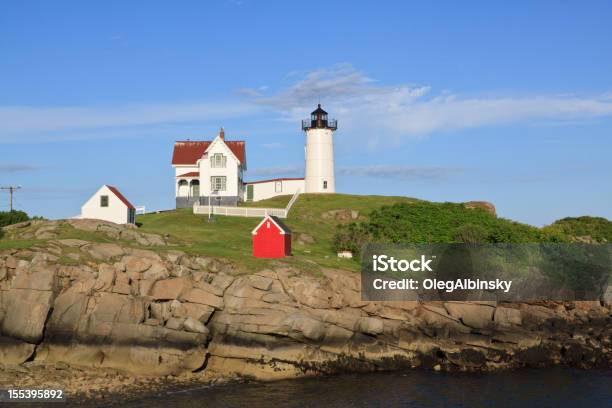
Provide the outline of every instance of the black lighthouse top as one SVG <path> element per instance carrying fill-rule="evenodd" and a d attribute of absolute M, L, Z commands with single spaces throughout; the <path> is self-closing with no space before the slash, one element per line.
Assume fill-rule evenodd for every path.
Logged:
<path fill-rule="evenodd" d="M 315 128 L 337 130 L 337 121 L 334 119 L 328 119 L 328 113 L 321 108 L 321 104 L 318 104 L 318 107 L 311 114 L 310 119 L 302 120 L 302 128 L 304 131 Z"/>

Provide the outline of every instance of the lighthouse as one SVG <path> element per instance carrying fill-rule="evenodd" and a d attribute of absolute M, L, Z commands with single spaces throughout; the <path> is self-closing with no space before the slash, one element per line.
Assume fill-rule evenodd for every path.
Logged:
<path fill-rule="evenodd" d="M 319 103 L 317 109 L 312 112 L 310 119 L 302 120 L 302 128 L 305 133 L 306 140 L 305 149 L 305 193 L 335 193 L 335 188 L 333 142 L 333 133 L 337 128 L 337 121 L 334 119 L 328 119 L 328 113 L 322 109 Z"/>

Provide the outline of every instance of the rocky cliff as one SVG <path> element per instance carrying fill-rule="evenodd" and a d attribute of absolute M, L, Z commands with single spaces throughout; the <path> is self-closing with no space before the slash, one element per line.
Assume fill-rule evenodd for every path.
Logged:
<path fill-rule="evenodd" d="M 139 375 L 163 375 L 197 371 L 220 377 L 242 376 L 267 380 L 350 371 L 414 368 L 419 367 L 446 370 L 476 370 L 561 364 L 583 367 L 612 367 L 612 324 L 611 305 L 604 302 L 578 302 L 533 304 L 484 302 L 474 303 L 362 302 L 358 273 L 324 268 L 314 275 L 279 264 L 273 268 L 248 274 L 221 260 L 190 255 L 172 249 L 161 236 L 140 233 L 136 230 L 93 220 L 66 221 L 26 223 L 9 228 L 9 237 L 45 239 L 36 247 L 0 251 L 0 363 L 17 365 L 31 360 L 96 368 L 112 368 Z M 122 245 L 59 237 L 67 227 L 122 241 Z"/>

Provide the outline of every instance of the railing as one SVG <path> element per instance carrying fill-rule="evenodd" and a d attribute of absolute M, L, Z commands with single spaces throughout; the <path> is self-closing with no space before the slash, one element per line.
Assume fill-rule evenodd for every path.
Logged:
<path fill-rule="evenodd" d="M 286 219 L 287 213 L 286 209 L 272 208 L 241 207 L 219 206 L 211 206 L 213 216 L 214 215 L 246 217 L 263 217 L 267 215 L 271 215 Z M 209 215 L 209 206 L 202 206 L 195 204 L 193 210 L 195 214 Z"/>
<path fill-rule="evenodd" d="M 334 130 L 338 129 L 337 128 L 337 120 L 335 119 L 321 120 L 319 121 L 308 119 L 302 121 L 302 130 L 306 131 L 313 128 L 326 128 Z"/>
<path fill-rule="evenodd" d="M 296 191 L 290 200 L 285 209 L 287 216 L 289 212 L 295 201 L 296 201 L 300 194 L 300 189 L 297 189 Z"/>
<path fill-rule="evenodd" d="M 285 208 L 269 208 L 247 207 L 223 206 L 213 206 L 194 204 L 193 209 L 193 213 L 197 215 L 208 215 L 211 208 L 214 215 L 248 217 L 263 217 L 267 215 L 275 216 L 281 218 L 287 218 L 290 210 L 300 194 L 299 188 L 294 194 Z"/>

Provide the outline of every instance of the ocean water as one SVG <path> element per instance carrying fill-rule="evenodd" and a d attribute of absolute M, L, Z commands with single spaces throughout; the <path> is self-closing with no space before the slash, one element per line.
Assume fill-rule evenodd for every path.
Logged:
<path fill-rule="evenodd" d="M 479 374 L 449 373 L 440 373 L 428 371 L 419 371 L 346 375 L 303 379 L 268 383 L 257 383 L 233 384 L 166 393 L 153 398 L 149 398 L 120 405 L 127 407 L 167 408 L 208 407 L 262 408 L 325 407 L 335 408 L 356 407 L 585 407 L 612 407 L 612 370 L 583 370 L 556 368 L 552 369 L 528 369 Z"/>

